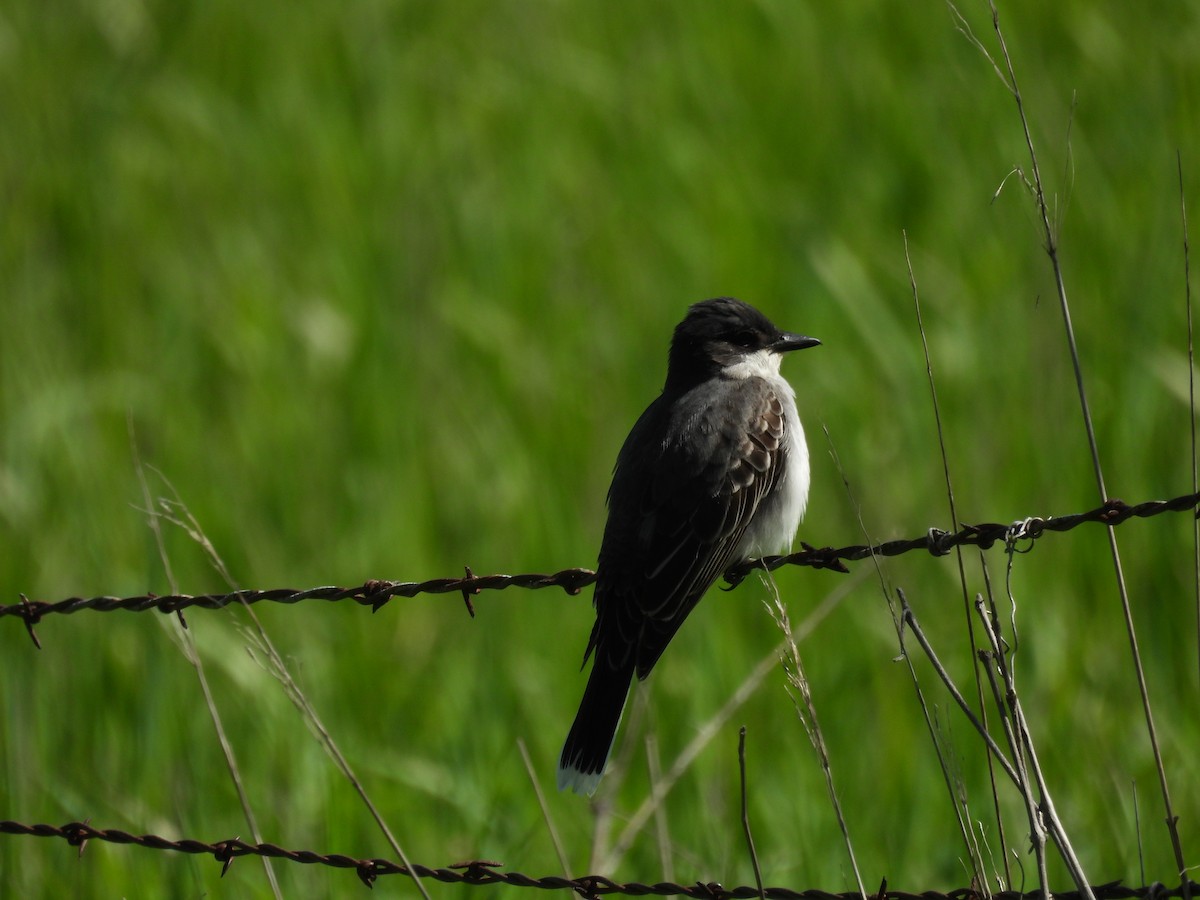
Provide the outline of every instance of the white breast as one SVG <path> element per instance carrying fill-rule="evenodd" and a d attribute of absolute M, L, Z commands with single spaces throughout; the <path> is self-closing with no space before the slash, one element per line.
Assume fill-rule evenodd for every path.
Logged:
<path fill-rule="evenodd" d="M 726 369 L 725 374 L 737 377 L 762 377 L 770 383 L 784 403 L 785 421 L 783 444 L 787 462 L 783 478 L 759 507 L 739 546 L 739 556 L 753 558 L 789 550 L 806 507 L 810 483 L 810 468 L 808 448 L 795 403 L 795 393 L 789 382 L 779 374 L 780 355 L 761 350 L 735 366 Z"/>

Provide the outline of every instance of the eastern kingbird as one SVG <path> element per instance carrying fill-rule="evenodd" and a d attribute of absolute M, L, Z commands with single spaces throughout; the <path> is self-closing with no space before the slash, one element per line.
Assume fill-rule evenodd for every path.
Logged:
<path fill-rule="evenodd" d="M 594 654 L 593 669 L 558 763 L 558 788 L 592 794 L 606 765 L 633 675 L 645 679 L 688 614 L 716 579 L 737 563 L 788 547 L 805 509 L 809 487 L 809 456 L 791 385 L 779 373 L 783 353 L 818 345 L 817 339 L 781 331 L 759 311 L 738 299 L 723 297 L 694 304 L 674 331 L 664 389 L 635 424 L 619 453 L 608 497 L 609 515 L 602 542 L 594 598 L 596 619 L 583 660 Z"/>

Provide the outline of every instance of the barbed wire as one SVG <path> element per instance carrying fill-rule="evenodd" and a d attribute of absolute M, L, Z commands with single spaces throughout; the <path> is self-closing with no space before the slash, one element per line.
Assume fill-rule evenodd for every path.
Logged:
<path fill-rule="evenodd" d="M 298 590 L 292 589 L 242 590 L 221 594 L 185 595 L 160 595 L 73 597 L 53 602 L 31 600 L 22 593 L 20 603 L 0 605 L 0 618 L 12 616 L 23 620 L 35 644 L 41 646 L 33 629 L 45 615 L 75 613 L 83 610 L 176 613 L 190 608 L 221 609 L 233 603 L 250 604 L 266 601 L 288 604 L 309 600 L 351 601 L 377 610 L 394 597 L 411 598 L 420 594 L 460 593 L 471 615 L 475 615 L 471 597 L 487 590 L 503 590 L 510 587 L 533 589 L 559 587 L 572 596 L 596 580 L 596 572 L 583 568 L 568 568 L 552 574 L 476 575 L 467 566 L 464 577 L 432 579 L 420 582 L 373 580 L 351 587 L 327 586 Z M 956 533 L 931 528 L 921 537 L 888 541 L 875 545 L 816 548 L 806 543 L 798 553 L 754 559 L 729 570 L 724 577 L 732 589 L 754 570 L 773 571 L 784 566 L 801 566 L 847 572 L 846 563 L 877 556 L 890 557 L 921 549 L 939 557 L 962 545 L 988 549 L 998 542 L 1035 541 L 1048 532 L 1065 532 L 1087 522 L 1115 526 L 1134 518 L 1145 518 L 1172 511 L 1194 510 L 1200 502 L 1200 492 L 1163 500 L 1150 500 L 1132 506 L 1114 498 L 1087 512 L 1042 518 L 1033 516 L 1007 524 L 987 523 L 962 526 Z"/>
<path fill-rule="evenodd" d="M 271 843 L 249 843 L 236 838 L 210 844 L 191 839 L 172 840 L 153 834 L 136 835 L 114 829 L 98 829 L 83 821 L 56 826 L 0 820 L 0 834 L 60 838 L 81 849 L 91 840 L 139 846 L 147 849 L 213 856 L 226 870 L 240 856 L 259 856 L 354 870 L 368 888 L 382 875 L 414 875 L 446 883 L 568 889 L 586 898 L 614 894 L 634 896 L 679 896 L 714 900 L 760 897 L 757 886 L 726 888 L 718 883 L 620 883 L 596 874 L 574 879 L 558 876 L 532 877 L 518 872 L 502 871 L 499 863 L 478 860 L 437 868 L 417 864 L 409 868 L 384 858 L 360 859 L 348 856 L 287 849 Z M 20 603 L 0 607 L 0 615 L 22 618 L 35 644 L 39 643 L 32 627 L 46 614 L 70 614 L 81 610 L 181 612 L 190 607 L 220 609 L 233 603 L 277 602 L 294 603 L 314 598 L 331 602 L 349 600 L 378 609 L 394 596 L 410 598 L 420 594 L 461 593 L 469 611 L 473 614 L 470 597 L 487 589 L 560 587 L 573 595 L 595 581 L 595 572 L 579 567 L 551 574 L 493 575 L 477 576 L 467 567 L 465 576 L 415 582 L 369 581 L 360 586 L 235 591 L 226 594 L 72 598 L 54 602 L 32 601 L 22 594 Z M 1087 522 L 1117 526 L 1135 517 L 1145 518 L 1171 511 L 1193 510 L 1200 502 L 1199 492 L 1163 501 L 1148 501 L 1131 506 L 1115 498 L 1085 513 L 1048 517 L 1031 517 L 1005 525 L 991 523 L 966 525 L 953 534 L 932 527 L 923 537 L 833 549 L 808 546 L 796 553 L 750 561 L 724 575 L 732 588 L 754 570 L 772 571 L 788 564 L 848 571 L 844 563 L 876 556 L 889 557 L 922 549 L 938 557 L 961 545 L 990 549 L 996 543 L 1033 542 L 1048 532 L 1065 532 Z M 1159 883 L 1136 889 L 1114 881 L 1090 888 L 1097 900 L 1153 899 L 1184 896 L 1183 885 L 1169 889 Z M 884 882 L 874 900 L 981 900 L 983 894 L 975 888 L 962 888 L 945 893 L 888 891 Z M 769 887 L 761 895 L 778 900 L 858 900 L 859 894 Z M 1003 891 L 990 893 L 995 900 L 1020 900 L 1040 896 L 1040 892 Z M 1078 891 L 1055 893 L 1064 900 L 1080 900 Z M 1200 884 L 1192 882 L 1189 891 L 1200 893 Z"/>
<path fill-rule="evenodd" d="M 711 900 L 730 900 L 763 896 L 777 900 L 861 900 L 858 892 L 831 892 L 815 889 L 797 890 L 781 887 L 760 888 L 747 885 L 727 888 L 717 882 L 673 883 L 621 883 L 599 875 L 570 878 L 559 876 L 532 877 L 518 872 L 502 870 L 499 862 L 483 860 L 468 861 L 437 868 L 417 864 L 410 867 L 382 858 L 361 859 L 339 854 L 322 854 L 312 851 L 287 849 L 271 843 L 249 843 L 236 838 L 210 843 L 189 839 L 172 840 L 153 834 L 135 835 L 121 830 L 96 828 L 85 822 L 73 822 L 60 826 L 0 820 L 0 834 L 63 839 L 81 853 L 89 840 L 136 846 L 147 849 L 211 856 L 222 865 L 222 877 L 235 859 L 245 856 L 256 856 L 352 870 L 368 888 L 382 875 L 416 876 L 441 882 L 481 886 L 498 885 L 544 889 L 569 889 L 586 898 L 608 895 L 649 896 L 678 896 Z M 1159 900 L 1183 896 L 1183 886 L 1168 888 L 1160 882 L 1136 889 L 1115 881 L 1091 887 L 1096 900 Z M 869 900 L 983 900 L 984 894 L 975 887 L 961 888 L 944 893 L 936 891 L 908 892 L 887 889 L 886 880 Z M 1029 900 L 1043 896 L 1040 890 L 1031 892 L 1009 891 L 991 892 L 992 900 Z M 1058 900 L 1081 900 L 1078 890 L 1053 893 Z M 1191 892 L 1200 891 L 1200 883 L 1190 882 Z"/>

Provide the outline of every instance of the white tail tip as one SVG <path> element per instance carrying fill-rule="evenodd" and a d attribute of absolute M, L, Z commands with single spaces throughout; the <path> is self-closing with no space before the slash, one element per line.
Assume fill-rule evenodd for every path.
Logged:
<path fill-rule="evenodd" d="M 594 773 L 586 774 L 574 768 L 560 766 L 557 771 L 557 785 L 560 792 L 569 789 L 577 794 L 591 796 L 596 790 L 601 779 L 602 773 Z"/>

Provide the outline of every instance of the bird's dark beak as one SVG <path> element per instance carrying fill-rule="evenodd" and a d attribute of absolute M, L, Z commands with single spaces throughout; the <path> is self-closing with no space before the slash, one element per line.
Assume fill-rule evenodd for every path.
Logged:
<path fill-rule="evenodd" d="M 814 347 L 821 343 L 818 339 L 793 333 L 783 332 L 775 342 L 770 345 L 770 349 L 778 353 L 782 353 Z"/>

